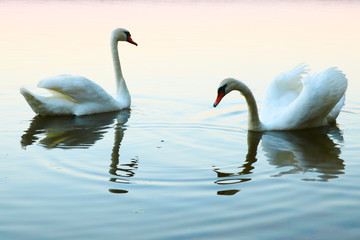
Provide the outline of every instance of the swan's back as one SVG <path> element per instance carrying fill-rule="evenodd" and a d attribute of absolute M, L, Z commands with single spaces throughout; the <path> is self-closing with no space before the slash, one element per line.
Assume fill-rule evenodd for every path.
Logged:
<path fill-rule="evenodd" d="M 37 86 L 41 88 L 46 88 L 44 89 L 56 91 L 60 93 L 65 94 L 76 102 L 79 103 L 93 102 L 95 98 L 98 102 L 98 100 L 107 101 L 112 98 L 103 88 L 94 82 L 84 77 L 74 75 L 66 74 L 63 74 L 47 78 L 40 81 Z"/>

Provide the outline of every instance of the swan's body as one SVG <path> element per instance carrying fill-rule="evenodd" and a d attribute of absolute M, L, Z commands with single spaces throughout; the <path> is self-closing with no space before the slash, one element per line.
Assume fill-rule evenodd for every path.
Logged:
<path fill-rule="evenodd" d="M 117 45 L 118 41 L 126 41 L 135 45 L 137 45 L 131 38 L 130 33 L 124 29 L 118 28 L 113 31 L 111 35 L 111 49 L 114 66 L 116 85 L 116 100 L 97 84 L 84 77 L 65 74 L 52 77 L 41 80 L 38 84 L 38 87 L 47 89 L 53 94 L 48 97 L 36 95 L 24 88 L 21 88 L 20 92 L 34 111 L 36 113 L 40 115 L 83 115 L 115 111 L 131 107 L 130 106 L 131 100 L 130 95 L 123 77 L 120 64 Z"/>
<path fill-rule="evenodd" d="M 330 68 L 320 73 L 312 75 L 307 75 L 304 79 L 302 75 L 308 72 L 305 65 L 300 65 L 290 71 L 282 74 L 275 78 L 266 89 L 263 101 L 261 115 L 259 116 L 255 99 L 249 88 L 243 83 L 235 79 L 231 78 L 224 79 L 219 85 L 218 96 L 213 106 L 216 107 L 224 96 L 233 90 L 238 90 L 246 99 L 249 110 L 249 116 L 248 129 L 254 131 L 281 130 L 291 130 L 311 128 L 328 125 L 335 122 L 341 108 L 344 104 L 345 96 L 345 92 L 347 88 L 347 79 L 343 73 L 335 68 Z"/>

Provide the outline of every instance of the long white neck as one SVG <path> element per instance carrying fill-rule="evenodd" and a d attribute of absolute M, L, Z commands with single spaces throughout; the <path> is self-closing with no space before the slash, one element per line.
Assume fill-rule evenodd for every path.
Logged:
<path fill-rule="evenodd" d="M 131 102 L 130 94 L 126 85 L 125 81 L 123 77 L 119 58 L 118 49 L 118 43 L 116 39 L 112 36 L 111 39 L 111 50 L 114 68 L 116 84 L 116 98 L 119 103 L 125 108 L 130 106 L 130 100 Z"/>
<path fill-rule="evenodd" d="M 256 101 L 250 89 L 243 83 L 239 81 L 234 82 L 236 83 L 233 89 L 240 91 L 240 92 L 245 98 L 247 102 L 249 114 L 248 117 L 248 129 L 252 131 L 263 131 L 264 129 L 263 125 L 260 120 L 257 106 Z"/>

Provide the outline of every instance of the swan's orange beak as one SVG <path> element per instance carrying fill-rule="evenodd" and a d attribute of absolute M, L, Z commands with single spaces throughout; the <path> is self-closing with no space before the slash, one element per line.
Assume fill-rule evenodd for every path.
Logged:
<path fill-rule="evenodd" d="M 129 35 L 127 38 L 127 40 L 128 42 L 137 46 L 138 44 L 132 40 L 131 36 Z"/>
<path fill-rule="evenodd" d="M 213 105 L 215 108 L 217 106 L 225 95 L 226 94 L 222 91 L 220 91 L 219 90 L 218 95 Z"/>

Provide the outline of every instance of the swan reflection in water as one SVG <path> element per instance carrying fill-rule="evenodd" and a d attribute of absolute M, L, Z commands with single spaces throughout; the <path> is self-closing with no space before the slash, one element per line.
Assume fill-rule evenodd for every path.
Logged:
<path fill-rule="evenodd" d="M 38 115 L 33 118 L 28 129 L 24 133 L 21 138 L 21 144 L 24 149 L 28 146 L 38 143 L 42 146 L 49 149 L 59 148 L 63 149 L 86 148 L 90 147 L 103 138 L 106 132 L 113 127 L 115 122 L 115 130 L 114 143 L 111 155 L 111 161 L 109 173 L 112 175 L 110 179 L 111 182 L 122 183 L 130 183 L 129 178 L 134 176 L 137 168 L 138 157 L 131 159 L 129 163 L 119 164 L 119 153 L 121 142 L 123 138 L 125 129 L 123 125 L 127 122 L 130 115 L 130 110 L 123 110 L 118 112 L 112 112 L 100 114 L 79 116 L 59 116 L 55 117 L 43 116 Z M 117 189 L 109 189 L 110 192 L 117 193 L 127 193 L 127 190 Z"/>
<path fill-rule="evenodd" d="M 313 175 L 301 179 L 305 181 L 316 181 L 325 182 L 331 179 L 338 178 L 338 175 L 344 174 L 344 162 L 339 156 L 341 152 L 340 145 L 343 141 L 342 133 L 337 126 L 327 127 L 287 132 L 272 131 L 264 132 L 248 132 L 247 140 L 248 144 L 248 152 L 246 156 L 245 163 L 234 172 L 225 172 L 218 168 L 213 169 L 217 174 L 218 180 L 214 183 L 222 185 L 234 184 L 251 180 L 251 176 L 254 168 L 253 164 L 257 161 L 257 153 L 258 147 L 260 140 L 264 155 L 270 164 L 276 167 L 279 171 L 271 177 L 278 177 L 289 174 L 306 173 L 313 173 Z M 218 191 L 218 195 L 232 195 L 241 190 L 235 189 Z"/>

